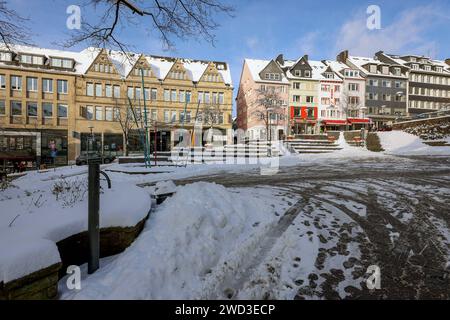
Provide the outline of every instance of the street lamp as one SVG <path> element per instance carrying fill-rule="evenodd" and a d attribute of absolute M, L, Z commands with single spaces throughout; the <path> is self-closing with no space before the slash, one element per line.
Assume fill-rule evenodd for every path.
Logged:
<path fill-rule="evenodd" d="M 271 115 L 274 109 L 272 107 L 268 107 L 270 108 L 267 108 L 268 133 L 267 132 L 268 138 L 268 155 L 271 156 L 271 142 L 272 138 L 271 123 Z"/>
<path fill-rule="evenodd" d="M 90 135 L 87 139 L 87 163 L 89 163 L 89 157 L 90 145 L 93 144 L 95 140 L 93 130 L 94 127 L 92 126 L 87 127 L 90 129 Z"/>

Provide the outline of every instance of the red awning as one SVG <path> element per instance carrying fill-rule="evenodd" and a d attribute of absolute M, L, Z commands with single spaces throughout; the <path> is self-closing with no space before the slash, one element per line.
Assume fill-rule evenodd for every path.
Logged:
<path fill-rule="evenodd" d="M 353 123 L 358 124 L 363 123 L 361 124 L 369 123 L 369 119 L 363 119 L 353 118 L 349 118 L 348 121 L 353 124 Z"/>
<path fill-rule="evenodd" d="M 347 121 L 345 120 L 323 120 L 322 123 L 328 125 L 346 125 L 347 123 Z"/>

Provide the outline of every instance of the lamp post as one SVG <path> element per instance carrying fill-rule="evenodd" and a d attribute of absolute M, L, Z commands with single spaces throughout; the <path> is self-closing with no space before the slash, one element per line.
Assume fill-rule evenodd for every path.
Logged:
<path fill-rule="evenodd" d="M 267 108 L 267 112 L 268 130 L 268 156 L 271 157 L 271 145 L 272 135 L 271 124 L 271 120 L 272 116 L 273 108 Z"/>
<path fill-rule="evenodd" d="M 93 131 L 94 127 L 92 126 L 87 127 L 90 129 L 90 134 L 87 139 L 87 162 L 89 165 L 89 157 L 90 145 L 94 143 L 95 140 Z"/>

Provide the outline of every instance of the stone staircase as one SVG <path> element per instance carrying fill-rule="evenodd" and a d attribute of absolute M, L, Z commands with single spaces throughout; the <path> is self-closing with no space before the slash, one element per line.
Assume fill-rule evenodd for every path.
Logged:
<path fill-rule="evenodd" d="M 301 154 L 317 154 L 330 153 L 342 149 L 339 145 L 334 139 L 329 139 L 327 135 L 307 135 L 303 136 L 297 136 L 295 139 L 286 141 L 286 146 L 292 153 Z"/>

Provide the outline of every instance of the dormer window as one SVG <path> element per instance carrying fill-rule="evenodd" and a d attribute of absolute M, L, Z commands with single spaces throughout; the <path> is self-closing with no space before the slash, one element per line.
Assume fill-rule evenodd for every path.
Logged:
<path fill-rule="evenodd" d="M 443 72 L 443 68 L 441 67 L 436 67 L 436 72 Z"/>
<path fill-rule="evenodd" d="M 151 73 L 151 70 L 146 68 L 140 69 L 142 68 L 135 68 L 134 71 L 134 75 L 137 76 L 141 76 L 141 69 L 144 76 L 145 77 L 150 77 Z"/>
<path fill-rule="evenodd" d="M 307 70 L 306 69 L 304 73 L 305 77 L 309 77 L 307 78 L 311 77 L 311 71 Z"/>
<path fill-rule="evenodd" d="M 0 61 L 9 62 L 13 61 L 12 60 L 12 53 L 10 52 L 0 52 Z"/>
<path fill-rule="evenodd" d="M 411 62 L 415 62 L 418 60 L 414 57 L 411 57 L 410 60 Z"/>
<path fill-rule="evenodd" d="M 295 70 L 295 75 L 296 77 L 300 77 L 301 75 L 301 74 L 300 70 Z"/>
<path fill-rule="evenodd" d="M 413 64 L 412 67 L 413 70 L 419 70 L 419 65 L 415 64 Z"/>
<path fill-rule="evenodd" d="M 53 67 L 69 69 L 72 69 L 73 67 L 73 60 L 69 59 L 59 58 L 51 58 L 51 60 L 50 65 Z"/>
<path fill-rule="evenodd" d="M 24 64 L 43 65 L 44 60 L 42 56 L 37 56 L 25 54 L 21 54 L 20 57 L 20 62 Z"/>
<path fill-rule="evenodd" d="M 397 75 L 401 75 L 401 68 L 395 67 L 394 70 L 394 74 Z"/>
<path fill-rule="evenodd" d="M 325 78 L 329 79 L 333 79 L 334 77 L 333 73 L 326 73 L 324 74 Z"/>
<path fill-rule="evenodd" d="M 386 75 L 389 74 L 389 67 L 385 66 L 383 66 L 382 69 L 382 73 Z"/>
<path fill-rule="evenodd" d="M 424 70 L 427 71 L 431 71 L 431 66 L 427 65 L 425 67 L 424 65 Z"/>
<path fill-rule="evenodd" d="M 371 73 L 377 73 L 377 66 L 375 65 L 370 65 L 370 68 L 369 69 Z"/>

